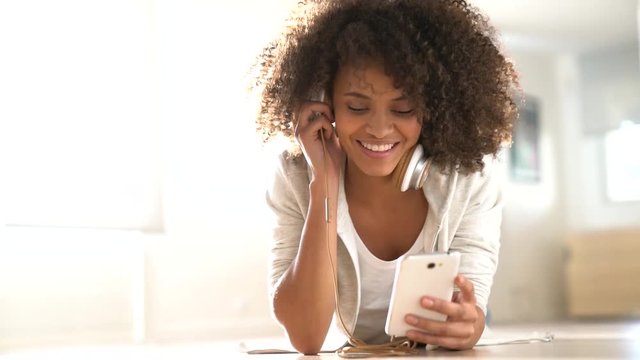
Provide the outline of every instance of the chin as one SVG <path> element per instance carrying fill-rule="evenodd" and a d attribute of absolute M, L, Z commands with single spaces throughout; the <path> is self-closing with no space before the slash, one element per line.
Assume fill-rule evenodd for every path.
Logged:
<path fill-rule="evenodd" d="M 365 175 L 375 177 L 383 177 L 390 176 L 395 168 L 395 166 L 378 166 L 362 167 L 357 165 L 359 164 L 355 164 Z"/>
<path fill-rule="evenodd" d="M 375 177 L 384 177 L 392 175 L 392 174 L 400 160 L 394 157 L 390 157 L 386 159 L 372 159 L 361 155 L 363 154 L 356 153 L 351 156 L 347 152 L 347 157 L 350 158 L 352 163 L 358 168 L 360 172 L 368 176 Z"/>

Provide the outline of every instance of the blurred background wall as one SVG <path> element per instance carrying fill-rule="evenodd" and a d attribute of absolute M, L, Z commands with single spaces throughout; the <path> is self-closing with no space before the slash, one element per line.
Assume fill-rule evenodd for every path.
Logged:
<path fill-rule="evenodd" d="M 223 339 L 281 334 L 268 312 L 266 277 L 269 231 L 263 193 L 273 151 L 260 147 L 254 134 L 255 99 L 245 92 L 249 82 L 246 72 L 261 47 L 276 34 L 294 0 L 217 2 L 192 0 L 45 1 L 29 0 L 0 2 L 0 170 L 0 350 L 23 347 L 95 343 Z M 638 250 L 640 221 L 640 87 L 636 0 L 538 0 L 472 0 L 499 29 L 504 48 L 520 73 L 529 128 L 522 130 L 505 158 L 505 205 L 501 259 L 489 306 L 493 323 L 542 322 L 576 319 L 629 319 L 638 314 L 640 303 L 598 300 L 598 293 L 616 294 L 634 302 L 640 290 L 622 277 L 640 273 L 637 265 L 622 261 Z"/>

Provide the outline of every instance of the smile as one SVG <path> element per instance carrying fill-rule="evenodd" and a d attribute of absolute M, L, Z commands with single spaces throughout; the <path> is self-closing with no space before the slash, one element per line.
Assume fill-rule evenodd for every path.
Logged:
<path fill-rule="evenodd" d="M 386 152 L 390 150 L 398 144 L 398 143 L 375 144 L 358 141 L 358 143 L 366 149 L 370 151 L 382 153 L 382 152 Z"/>

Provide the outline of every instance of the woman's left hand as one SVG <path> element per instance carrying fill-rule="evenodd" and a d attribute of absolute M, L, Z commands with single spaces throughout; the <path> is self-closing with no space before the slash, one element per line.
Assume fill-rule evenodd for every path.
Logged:
<path fill-rule="evenodd" d="M 447 315 L 447 321 L 437 321 L 425 319 L 414 314 L 408 314 L 405 318 L 406 322 L 420 330 L 409 330 L 406 335 L 410 339 L 417 342 L 443 347 L 450 349 L 470 349 L 477 343 L 484 329 L 485 323 L 485 317 L 483 311 L 477 306 L 473 284 L 461 275 L 457 275 L 454 282 L 461 291 L 454 294 L 452 301 L 448 301 L 424 296 L 421 300 L 421 306 L 430 310 Z"/>

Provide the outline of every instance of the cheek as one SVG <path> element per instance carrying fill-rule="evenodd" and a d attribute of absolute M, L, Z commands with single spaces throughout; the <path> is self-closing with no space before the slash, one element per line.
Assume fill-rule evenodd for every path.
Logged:
<path fill-rule="evenodd" d="M 336 131 L 339 135 L 347 136 L 356 130 L 358 126 L 357 122 L 342 114 L 336 113 L 335 116 L 335 122 L 334 124 Z"/>
<path fill-rule="evenodd" d="M 417 142 L 420 137 L 421 133 L 421 129 L 422 127 L 420 122 L 416 119 L 413 121 L 409 121 L 403 124 L 402 127 L 402 131 L 409 140 Z"/>

